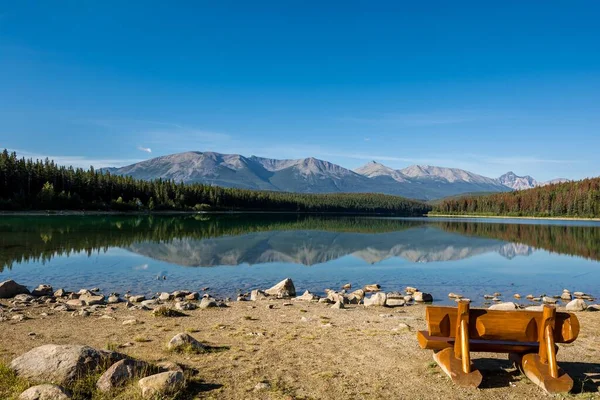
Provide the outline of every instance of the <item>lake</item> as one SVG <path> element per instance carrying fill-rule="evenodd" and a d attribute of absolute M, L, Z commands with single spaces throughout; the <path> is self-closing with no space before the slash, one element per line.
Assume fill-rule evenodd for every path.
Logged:
<path fill-rule="evenodd" d="M 0 280 L 13 279 L 31 288 L 42 282 L 71 290 L 98 287 L 106 293 L 113 292 L 151 295 L 157 292 L 181 289 L 198 290 L 209 286 L 209 293 L 222 297 L 257 288 L 267 288 L 287 277 L 292 277 L 299 294 L 307 289 L 322 295 L 325 288 L 339 288 L 350 281 L 356 289 L 366 284 L 379 283 L 385 291 L 401 290 L 410 285 L 431 293 L 440 304 L 452 304 L 446 294 L 453 292 L 463 294 L 480 306 L 486 293 L 500 292 L 506 300 L 512 300 L 513 293 L 528 294 L 560 294 L 564 288 L 600 295 L 600 223 L 588 221 L 557 221 L 494 219 L 395 218 L 299 215 L 287 214 L 239 214 L 217 215 L 197 214 L 192 215 L 70 216 L 0 216 Z"/>

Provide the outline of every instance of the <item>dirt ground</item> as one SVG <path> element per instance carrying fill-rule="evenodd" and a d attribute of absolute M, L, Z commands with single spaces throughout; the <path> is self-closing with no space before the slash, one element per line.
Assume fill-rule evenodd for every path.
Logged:
<path fill-rule="evenodd" d="M 197 370 L 202 382 L 195 387 L 197 398 L 232 399 L 325 399 L 336 398 L 361 399 L 529 399 L 550 397 L 511 366 L 506 355 L 472 354 L 475 365 L 483 374 L 483 383 L 479 389 L 462 389 L 452 385 L 449 379 L 433 361 L 432 352 L 418 347 L 415 331 L 425 329 L 425 307 L 420 305 L 396 308 L 365 307 L 349 305 L 345 310 L 332 309 L 326 304 L 312 303 L 271 300 L 267 301 L 230 303 L 230 307 L 188 311 L 186 317 L 168 318 L 155 317 L 148 311 L 129 311 L 121 304 L 113 311 L 105 309 L 86 317 L 72 316 L 70 312 L 53 312 L 44 304 L 27 309 L 31 319 L 18 322 L 12 320 L 0 322 L 0 360 L 7 362 L 30 349 L 43 344 L 84 344 L 99 348 L 114 348 L 126 344 L 116 350 L 146 361 L 170 360 Z M 572 344 L 559 346 L 558 363 L 575 381 L 573 393 L 564 398 L 600 398 L 600 313 L 584 312 L 577 314 L 581 324 L 580 337 Z M 186 331 L 203 343 L 214 346 L 214 352 L 192 355 L 170 353 L 165 345 L 175 334 Z M 254 390 L 258 382 L 268 382 L 268 389 Z M 134 318 L 140 322 L 135 325 L 123 325 L 123 321 Z"/>

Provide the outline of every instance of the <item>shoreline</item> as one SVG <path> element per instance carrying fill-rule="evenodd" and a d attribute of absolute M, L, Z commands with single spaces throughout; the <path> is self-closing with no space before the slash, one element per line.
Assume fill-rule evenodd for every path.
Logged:
<path fill-rule="evenodd" d="M 389 213 L 353 212 L 299 211 L 279 211 L 241 210 L 239 211 L 235 210 L 229 211 L 225 210 L 219 211 L 179 211 L 175 210 L 171 211 L 95 211 L 63 210 L 51 210 L 50 212 L 42 210 L 29 210 L 27 211 L 0 211 L 0 217 L 5 216 L 112 216 L 163 215 L 226 215 L 249 214 L 261 214 L 286 215 L 290 214 L 299 215 L 314 215 L 347 216 L 384 216 L 398 218 L 426 218 L 428 214 L 416 215 L 409 215 L 407 216 Z"/>
<path fill-rule="evenodd" d="M 536 220 L 540 220 L 573 221 L 583 221 L 600 222 L 600 218 L 592 218 L 570 217 L 542 217 L 520 216 L 510 216 L 488 215 L 476 215 L 462 214 L 458 215 L 454 214 L 434 214 L 430 213 L 425 216 L 428 218 L 445 218 L 466 219 L 470 218 L 493 219 L 513 219 Z"/>

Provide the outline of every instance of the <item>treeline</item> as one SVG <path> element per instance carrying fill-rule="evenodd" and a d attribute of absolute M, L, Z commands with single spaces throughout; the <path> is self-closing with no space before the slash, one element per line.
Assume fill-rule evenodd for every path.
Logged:
<path fill-rule="evenodd" d="M 56 165 L 53 161 L 18 158 L 16 154 L 4 150 L 0 155 L 0 210 L 64 210 L 131 211 L 175 210 L 194 211 L 266 211 L 380 213 L 406 216 L 421 215 L 431 210 L 430 205 L 396 196 L 360 193 L 337 194 L 301 194 L 226 188 L 200 184 L 185 184 L 167 180 L 144 181 L 96 170 L 92 167 L 87 170 Z"/>
<path fill-rule="evenodd" d="M 596 218 L 600 217 L 600 178 L 592 178 L 579 181 L 553 184 L 526 190 L 510 192 L 506 192 L 483 196 L 468 196 L 444 200 L 434 206 L 433 214 L 468 215 L 528 216 L 533 217 L 563 217 Z"/>
<path fill-rule="evenodd" d="M 247 215 L 240 214 L 220 215 L 197 214 L 184 216 L 152 215 L 83 216 L 10 216 L 0 219 L 0 272 L 16 263 L 48 261 L 57 256 L 68 256 L 74 253 L 84 252 L 89 256 L 98 252 L 106 251 L 112 247 L 127 247 L 137 243 L 150 242 L 161 243 L 179 239 L 190 239 L 199 240 L 269 231 L 311 230 L 324 231 L 369 233 L 394 232 L 425 224 L 421 221 L 377 218 L 312 216 L 295 214 Z"/>

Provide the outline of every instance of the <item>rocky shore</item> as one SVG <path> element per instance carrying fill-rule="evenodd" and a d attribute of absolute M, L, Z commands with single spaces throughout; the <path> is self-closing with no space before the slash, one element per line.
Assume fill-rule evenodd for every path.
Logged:
<path fill-rule="evenodd" d="M 31 290 L 13 281 L 0 282 L 0 398 L 16 399 L 201 398 L 326 398 L 342 396 L 356 398 L 526 398 L 546 397 L 535 386 L 527 384 L 502 355 L 485 355 L 479 368 L 490 365 L 489 382 L 476 392 L 453 387 L 431 360 L 431 354 L 418 348 L 415 331 L 425 328 L 423 304 L 434 301 L 432 294 L 410 287 L 394 292 L 383 292 L 378 284 L 368 284 L 356 289 L 350 284 L 318 294 L 307 291 L 299 295 L 289 277 L 268 289 L 257 289 L 233 299 L 217 299 L 197 291 L 180 290 L 172 293 L 158 293 L 151 298 L 130 294 L 104 293 L 97 288 L 70 291 L 43 284 Z M 500 293 L 485 295 L 492 309 L 540 309 L 542 304 L 556 304 L 559 308 L 577 312 L 582 328 L 579 340 L 561 347 L 559 361 L 577 381 L 575 385 L 583 399 L 597 397 L 600 380 L 600 313 L 600 309 L 590 294 L 566 290 L 554 296 L 510 294 L 512 301 L 503 301 Z M 459 293 L 448 293 L 449 298 L 463 299 Z"/>

